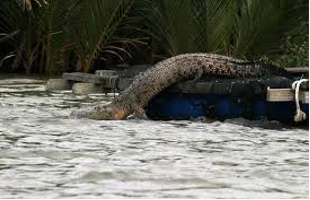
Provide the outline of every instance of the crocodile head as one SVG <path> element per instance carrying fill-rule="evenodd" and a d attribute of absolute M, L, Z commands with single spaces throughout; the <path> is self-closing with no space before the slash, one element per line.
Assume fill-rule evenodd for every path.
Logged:
<path fill-rule="evenodd" d="M 98 106 L 94 108 L 91 108 L 82 110 L 74 111 L 71 113 L 71 117 L 80 118 L 86 118 L 102 120 L 120 120 L 124 119 L 130 114 L 128 109 L 124 106 L 116 106 L 112 104 L 104 106 Z"/>
<path fill-rule="evenodd" d="M 91 112 L 89 112 L 87 117 L 92 119 L 105 120 L 120 120 L 125 119 L 128 115 L 128 111 L 125 107 L 112 105 L 106 105 L 108 106 L 103 106 L 94 108 Z"/>

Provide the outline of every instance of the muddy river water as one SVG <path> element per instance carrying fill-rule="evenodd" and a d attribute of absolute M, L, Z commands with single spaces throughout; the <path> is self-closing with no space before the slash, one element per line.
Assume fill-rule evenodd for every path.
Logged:
<path fill-rule="evenodd" d="M 240 119 L 228 120 L 224 122 L 207 120 L 187 121 L 155 121 L 131 119 L 122 121 L 99 121 L 87 119 L 70 119 L 69 114 L 74 109 L 106 103 L 112 100 L 113 95 L 74 95 L 69 91 L 46 93 L 43 84 L 33 84 L 25 79 L 23 85 L 13 80 L 0 80 L 0 198 L 309 198 L 309 132 L 307 128 L 288 127 L 276 122 L 262 122 Z"/>

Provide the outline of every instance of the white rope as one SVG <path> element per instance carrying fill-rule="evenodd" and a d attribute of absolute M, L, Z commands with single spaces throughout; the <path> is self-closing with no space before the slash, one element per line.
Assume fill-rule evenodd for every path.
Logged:
<path fill-rule="evenodd" d="M 299 92 L 301 83 L 309 81 L 308 79 L 300 79 L 300 80 L 293 82 L 292 87 L 293 90 L 295 90 L 295 99 L 296 109 L 296 113 L 294 117 L 294 121 L 296 122 L 300 122 L 306 119 L 307 117 L 307 115 L 300 109 L 299 98 Z"/>

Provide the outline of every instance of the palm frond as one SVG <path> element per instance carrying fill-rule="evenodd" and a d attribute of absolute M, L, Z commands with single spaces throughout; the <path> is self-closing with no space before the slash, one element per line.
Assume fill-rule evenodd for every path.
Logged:
<path fill-rule="evenodd" d="M 34 3 L 40 7 L 41 7 L 45 4 L 47 4 L 46 0 L 16 0 L 20 7 L 25 11 L 31 11 L 33 9 L 33 5 Z"/>
<path fill-rule="evenodd" d="M 238 10 L 240 6 L 240 1 L 230 0 L 194 0 L 194 4 L 195 2 L 193 13 L 194 11 L 195 25 L 195 29 L 196 33 L 195 44 L 197 45 L 198 51 L 205 52 L 215 52 L 223 54 L 229 54 L 229 48 L 231 36 L 235 19 L 238 13 Z"/>
<path fill-rule="evenodd" d="M 246 0 L 242 1 L 228 0 L 160 0 L 156 1 L 148 0 L 139 0 L 149 5 L 141 9 L 143 14 L 146 19 L 146 24 L 154 41 L 152 45 L 154 51 L 163 55 L 173 55 L 188 52 L 213 52 L 240 57 L 259 57 L 267 54 L 274 55 L 280 52 L 283 42 L 284 36 L 294 32 L 300 32 L 303 23 L 308 22 L 308 1 L 304 0 L 291 1 L 283 0 Z"/>
<path fill-rule="evenodd" d="M 268 54 L 271 55 L 279 53 L 279 52 L 283 43 L 284 36 L 299 28 L 304 21 L 308 21 L 306 18 L 307 16 L 303 10 L 308 9 L 308 5 L 303 1 L 292 1 L 276 0 L 272 1 L 266 0 L 247 0 L 241 5 L 240 14 L 236 21 L 234 37 L 234 54 L 238 56 L 257 57 Z"/>
<path fill-rule="evenodd" d="M 157 1 L 143 0 L 149 4 L 144 10 L 144 15 L 147 20 L 146 26 L 151 30 L 151 35 L 155 41 L 153 45 L 157 51 L 167 51 L 169 56 L 189 52 L 218 52 L 225 54 L 229 46 L 233 26 L 239 7 L 239 1 L 229 0 L 171 0 L 167 1 L 163 0 Z"/>
<path fill-rule="evenodd" d="M 42 53 L 41 60 L 42 58 L 41 65 L 44 65 L 45 71 L 49 74 L 53 74 L 57 72 L 61 72 L 62 68 L 64 68 L 65 55 L 65 51 L 71 46 L 70 41 L 68 35 L 63 31 L 67 21 L 68 9 L 71 5 L 69 1 L 53 0 L 49 0 L 43 7 L 38 9 L 36 13 L 37 19 L 36 23 L 37 23 L 40 29 L 40 33 Z"/>
<path fill-rule="evenodd" d="M 193 27 L 192 29 L 193 23 L 191 10 L 192 4 L 191 0 L 175 0 L 163 1 L 165 0 L 156 1 L 146 0 L 147 5 L 142 12 L 144 15 L 146 20 L 145 24 L 151 32 L 151 36 L 152 36 L 154 40 L 153 47 L 159 51 L 162 49 L 167 52 L 168 56 L 170 56 L 195 50 L 195 47 L 192 42 L 194 37 L 192 33 Z"/>
<path fill-rule="evenodd" d="M 80 0 L 78 4 L 71 13 L 70 19 L 69 30 L 70 34 L 75 46 L 74 46 L 79 57 L 81 58 L 86 72 L 92 67 L 94 61 L 98 58 L 100 51 L 104 49 L 104 47 L 114 40 L 116 31 L 118 27 L 122 24 L 133 4 L 135 0 L 96 0 L 90 1 L 84 0 Z"/>

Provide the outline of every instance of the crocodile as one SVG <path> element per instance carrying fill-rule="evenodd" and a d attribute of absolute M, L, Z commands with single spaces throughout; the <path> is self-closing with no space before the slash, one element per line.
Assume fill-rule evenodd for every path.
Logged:
<path fill-rule="evenodd" d="M 215 76 L 236 78 L 239 77 L 261 77 L 275 75 L 287 75 L 287 71 L 282 68 L 270 64 L 266 64 L 254 61 L 243 60 L 221 55 L 205 53 L 191 53 L 189 54 L 183 54 L 160 61 L 152 67 L 134 77 L 132 84 L 126 89 L 109 104 L 104 106 L 100 106 L 80 111 L 73 111 L 70 115 L 79 118 L 86 118 L 108 120 L 121 120 L 126 119 L 129 115 L 134 114 L 139 118 L 146 118 L 145 110 L 144 109 L 150 100 L 163 90 L 176 83 L 187 80 L 198 80 L 202 75 L 207 76 Z"/>

